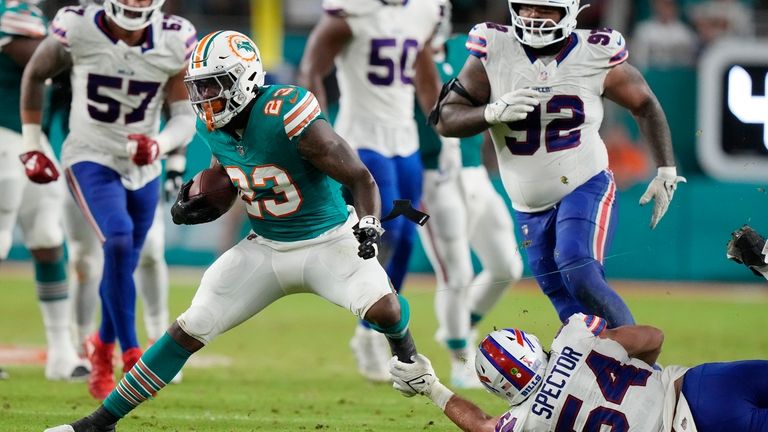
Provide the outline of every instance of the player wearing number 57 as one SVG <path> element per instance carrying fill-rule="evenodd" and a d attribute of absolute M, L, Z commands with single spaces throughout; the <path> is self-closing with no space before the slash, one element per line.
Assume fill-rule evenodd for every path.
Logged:
<path fill-rule="evenodd" d="M 549 298 L 562 321 L 578 311 L 603 316 L 611 327 L 633 323 L 633 317 L 621 298 L 605 282 L 603 262 L 611 242 L 616 216 L 616 186 L 608 166 L 607 150 L 598 133 L 603 117 L 603 96 L 631 111 L 651 149 L 659 171 L 640 200 L 641 205 L 654 200 L 650 227 L 654 228 L 666 211 L 678 183 L 686 180 L 676 174 L 669 128 L 662 108 L 641 74 L 627 62 L 628 54 L 624 37 L 612 29 L 575 30 L 577 14 L 584 8 L 578 0 L 509 0 L 512 26 L 490 23 L 478 24 L 470 32 L 466 46 L 471 54 L 456 80 L 446 85 L 432 118 L 442 135 L 461 137 L 470 136 L 490 128 L 503 183 L 516 214 L 516 219 L 525 238 L 528 263 L 542 290 Z"/>
<path fill-rule="evenodd" d="M 175 223 L 193 224 L 210 222 L 228 210 L 237 192 L 251 221 L 252 233 L 217 259 L 204 273 L 191 305 L 146 353 L 93 414 L 71 424 L 52 428 L 51 432 L 87 432 L 112 431 L 117 421 L 165 386 L 178 372 L 190 356 L 220 335 L 245 321 L 285 295 L 297 293 L 314 293 L 350 312 L 387 337 L 393 355 L 406 362 L 417 353 L 408 328 L 408 303 L 393 291 L 384 270 L 376 259 L 377 244 L 383 230 L 379 221 L 380 205 L 377 187 L 371 175 L 348 144 L 334 132 L 325 119 L 313 94 L 304 88 L 282 85 L 264 86 L 264 71 L 257 46 L 247 37 L 235 31 L 218 31 L 203 37 L 195 48 L 185 81 L 198 118 L 197 131 L 210 147 L 214 160 L 213 166 L 183 186 L 172 210 Z M 346 206 L 338 183 L 349 188 L 355 208 Z"/>
<path fill-rule="evenodd" d="M 102 6 L 66 7 L 59 11 L 50 26 L 50 35 L 40 44 L 27 66 L 22 79 L 21 113 L 24 150 L 22 156 L 27 176 L 34 182 L 47 183 L 59 176 L 56 167 L 41 150 L 41 114 L 45 81 L 69 68 L 72 91 L 70 133 L 63 144 L 61 157 L 67 184 L 82 213 L 101 242 L 104 250 L 104 264 L 100 289 L 102 321 L 98 332 L 89 337 L 87 352 L 93 368 L 87 386 L 93 398 L 102 399 L 115 387 L 112 363 L 115 341 L 119 341 L 122 351 L 123 371 L 129 371 L 141 355 L 135 327 L 135 287 L 132 275 L 148 231 L 152 223 L 159 196 L 160 159 L 168 152 L 189 142 L 193 136 L 195 119 L 183 82 L 185 67 L 196 40 L 196 29 L 182 17 L 161 14 L 162 0 L 106 0 Z M 163 131 L 159 132 L 161 109 L 165 102 L 171 113 Z"/>
<path fill-rule="evenodd" d="M 390 362 L 395 388 L 408 397 L 418 394 L 426 395 L 462 430 L 472 432 L 610 431 L 615 432 L 768 432 L 768 360 L 752 360 L 703 364 L 693 367 L 669 366 L 660 371 L 652 367 L 661 351 L 664 336 L 660 329 L 648 326 L 624 326 L 609 330 L 604 319 L 592 315 L 575 314 L 566 321 L 553 340 L 550 351 L 546 353 L 535 336 L 518 329 L 497 330 L 486 336 L 477 348 L 476 372 L 488 391 L 508 402 L 511 408 L 501 416 L 489 416 L 470 401 L 455 395 L 438 381 L 427 358 L 419 354 L 413 363 L 405 364 L 393 358 Z"/>

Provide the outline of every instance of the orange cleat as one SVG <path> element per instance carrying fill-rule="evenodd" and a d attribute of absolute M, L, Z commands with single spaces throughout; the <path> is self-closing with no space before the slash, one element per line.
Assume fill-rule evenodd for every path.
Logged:
<path fill-rule="evenodd" d="M 102 400 L 106 398 L 116 385 L 114 377 L 112 361 L 115 343 L 104 343 L 100 338 L 98 333 L 94 333 L 88 339 L 86 343 L 86 352 L 92 367 L 91 373 L 88 380 L 88 389 L 90 393 L 95 399 Z"/>

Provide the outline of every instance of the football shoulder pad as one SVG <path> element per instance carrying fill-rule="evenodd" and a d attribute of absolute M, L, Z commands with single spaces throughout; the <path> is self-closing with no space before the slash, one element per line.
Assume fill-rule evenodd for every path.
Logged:
<path fill-rule="evenodd" d="M 611 68 L 624 62 L 629 58 L 629 53 L 626 40 L 620 32 L 609 28 L 601 28 L 603 29 L 585 30 L 576 30 L 574 33 L 586 47 L 587 61 L 592 65 L 599 68 Z"/>

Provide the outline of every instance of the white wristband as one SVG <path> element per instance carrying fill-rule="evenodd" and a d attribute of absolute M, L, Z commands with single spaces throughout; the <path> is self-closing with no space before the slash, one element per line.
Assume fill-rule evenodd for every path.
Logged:
<path fill-rule="evenodd" d="M 498 123 L 497 112 L 493 109 L 492 104 L 488 104 L 485 106 L 484 113 L 484 118 L 486 122 L 490 125 L 493 125 Z"/>
<path fill-rule="evenodd" d="M 165 168 L 166 172 L 171 171 L 182 173 L 185 171 L 186 165 L 186 157 L 180 154 L 172 154 L 167 157 Z"/>
<path fill-rule="evenodd" d="M 657 170 L 657 175 L 658 177 L 667 178 L 673 178 L 677 177 L 677 173 L 676 168 L 675 166 L 665 166 L 663 167 L 658 167 Z"/>
<path fill-rule="evenodd" d="M 23 144 L 22 153 L 26 153 L 32 151 L 43 151 L 43 148 L 41 144 L 42 134 L 41 125 L 34 123 L 22 124 L 22 140 Z"/>
<path fill-rule="evenodd" d="M 435 381 L 432 385 L 430 390 L 429 397 L 435 405 L 439 407 L 443 411 L 445 411 L 448 402 L 454 394 L 451 390 L 438 381 Z"/>

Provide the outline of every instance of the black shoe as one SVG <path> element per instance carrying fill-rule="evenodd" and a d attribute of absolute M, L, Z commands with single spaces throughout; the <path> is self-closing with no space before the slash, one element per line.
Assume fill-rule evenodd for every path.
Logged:
<path fill-rule="evenodd" d="M 746 265 L 756 276 L 763 277 L 762 271 L 768 270 L 768 265 L 765 261 L 765 257 L 763 250 L 767 240 L 746 224 L 739 229 L 735 231 L 731 234 L 731 238 L 727 244 L 727 250 L 726 254 L 728 258 L 740 264 Z"/>
<path fill-rule="evenodd" d="M 0 380 L 6 380 L 10 378 L 10 376 L 4 369 L 0 368 Z"/>
<path fill-rule="evenodd" d="M 101 406 L 98 409 L 88 416 L 81 419 L 69 425 L 62 425 L 47 429 L 43 432 L 116 432 L 116 423 L 118 419 L 114 416 L 110 414 Z"/>

